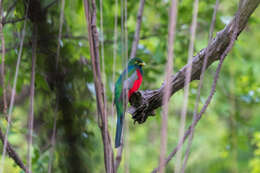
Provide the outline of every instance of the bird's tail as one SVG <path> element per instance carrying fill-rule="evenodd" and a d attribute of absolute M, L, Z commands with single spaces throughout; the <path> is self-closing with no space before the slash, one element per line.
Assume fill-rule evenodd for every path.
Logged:
<path fill-rule="evenodd" d="M 115 144 L 115 148 L 118 148 L 121 144 L 122 129 L 123 127 L 123 114 L 119 116 L 118 116 L 117 120 L 116 133 Z"/>

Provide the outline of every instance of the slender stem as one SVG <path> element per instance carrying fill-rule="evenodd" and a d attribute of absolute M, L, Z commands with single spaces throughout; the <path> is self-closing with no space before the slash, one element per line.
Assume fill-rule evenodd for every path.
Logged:
<path fill-rule="evenodd" d="M 23 18 L 12 19 L 5 21 L 2 22 L 3 25 L 8 24 L 13 24 L 19 22 L 21 22 L 25 20 L 25 17 L 21 17 Z"/>
<path fill-rule="evenodd" d="M 189 86 L 191 78 L 192 66 L 193 65 L 190 65 L 185 73 L 184 93 L 183 103 L 181 115 L 181 120 L 179 130 L 178 144 L 182 138 L 182 137 L 184 134 L 186 120 L 186 116 L 188 107 L 189 95 Z M 192 57 L 193 57 L 196 32 L 197 24 L 197 20 L 198 10 L 199 0 L 194 0 L 193 9 L 193 14 L 191 27 L 190 32 L 190 40 L 188 54 L 188 59 L 187 64 L 192 64 Z M 181 171 L 181 166 L 182 150 L 179 150 L 179 152 L 177 152 L 175 168 L 175 172 L 178 173 Z"/>
<path fill-rule="evenodd" d="M 4 18 L 3 15 L 3 9 L 2 11 L 3 7 L 2 6 L 3 2 L 4 1 L 0 0 L 0 15 L 1 19 L 0 24 L 0 35 L 1 39 L 2 55 L 1 72 L 1 81 L 3 96 L 3 112 L 6 117 L 7 111 L 7 103 L 6 96 L 5 79 L 5 50 L 6 52 L 5 47 L 5 40 L 3 30 L 3 25 L 2 23 Z"/>
<path fill-rule="evenodd" d="M 162 115 L 161 135 L 160 155 L 159 162 L 159 172 L 162 173 L 164 172 L 164 168 L 162 165 L 165 157 L 167 144 L 167 133 L 168 113 L 168 103 L 170 96 L 170 77 L 173 71 L 174 53 L 174 41 L 176 29 L 177 16 L 177 12 L 178 0 L 172 0 L 171 3 L 171 7 L 169 13 L 170 14 L 168 32 L 168 52 L 167 65 L 165 73 L 165 86 L 163 98 L 163 103 L 165 104 L 163 108 Z"/>
<path fill-rule="evenodd" d="M 195 121 L 197 117 L 199 103 L 200 97 L 201 89 L 203 86 L 204 76 L 206 68 L 207 60 L 208 62 L 208 57 L 209 53 L 208 52 L 208 48 L 207 50 L 204 61 L 203 62 L 202 73 L 201 71 L 199 86 L 197 92 L 196 101 L 193 113 L 193 121 Z M 208 47 L 211 42 L 213 36 L 213 32 L 215 27 L 216 15 L 218 8 L 219 4 L 219 0 L 216 0 L 216 2 L 212 18 L 210 28 L 209 34 Z M 189 139 L 188 144 L 186 151 L 182 168 L 182 172 L 184 172 L 187 162 L 189 155 L 192 142 L 194 130 L 194 126 L 191 126 L 191 135 L 189 135 Z"/>
<path fill-rule="evenodd" d="M 32 158 L 31 160 L 32 154 L 32 139 L 33 131 L 34 113 L 34 104 L 35 86 L 35 73 L 36 59 L 37 41 L 37 25 L 34 25 L 33 28 L 32 48 L 32 67 L 31 76 L 30 93 L 30 107 L 28 119 L 28 130 L 29 128 L 28 141 L 27 158 L 27 173 L 31 173 L 31 166 Z"/>
<path fill-rule="evenodd" d="M 138 44 L 140 36 L 140 31 L 141 27 L 142 19 L 144 8 L 145 0 L 140 0 L 139 11 L 138 9 L 137 19 L 135 32 L 134 39 L 132 44 L 131 55 L 130 53 L 130 58 L 132 58 L 136 56 L 137 48 L 138 48 Z"/>
<path fill-rule="evenodd" d="M 112 116 L 112 121 L 114 124 L 115 121 L 115 117 L 117 117 L 113 114 L 115 114 L 114 109 L 114 97 L 115 91 L 114 93 L 115 85 L 115 72 L 116 66 L 117 50 L 117 44 L 118 32 L 117 25 L 118 27 L 117 21 L 118 23 L 118 0 L 115 0 L 115 9 L 114 26 L 114 32 L 113 49 L 113 66 L 112 83 L 113 84 L 112 91 L 112 100 L 111 104 Z M 112 130 L 112 134 L 115 134 L 115 123 L 114 125 L 113 123 Z M 116 162 L 115 164 L 117 164 Z"/>
<path fill-rule="evenodd" d="M 27 5 L 26 10 L 26 17 L 22 31 L 21 40 L 19 49 L 17 62 L 16 67 L 15 75 L 14 79 L 13 86 L 11 94 L 11 98 L 10 103 L 8 114 L 8 122 L 4 139 L 3 150 L 1 159 L 0 172 L 1 173 L 3 172 L 4 166 L 5 157 L 7 145 L 8 135 L 11 121 L 11 117 L 14 104 L 14 100 L 16 91 L 16 87 L 19 71 L 20 64 L 22 55 L 23 46 L 25 35 L 26 25 L 28 10 L 29 9 Z"/>
<path fill-rule="evenodd" d="M 53 154 L 55 149 L 56 139 L 56 135 L 57 131 L 56 126 L 57 121 L 58 107 L 58 103 L 59 101 L 57 93 L 56 95 L 56 104 L 54 114 L 53 128 L 51 142 L 51 146 L 49 158 L 48 169 L 48 173 L 51 173 L 52 171 Z M 56 57 L 56 74 L 57 74 L 59 69 L 58 69 L 60 54 L 60 49 L 62 34 L 62 29 L 64 20 L 64 16 L 65 0 L 62 0 L 61 3 L 60 17 L 59 24 L 59 31 L 57 44 Z"/>
<path fill-rule="evenodd" d="M 0 0 L 0 35 L 1 39 L 2 55 L 1 74 L 1 81 L 3 93 L 3 112 L 6 117 L 6 115 L 7 113 L 7 103 L 6 97 L 5 78 L 5 40 L 3 30 L 3 26 L 2 24 L 4 20 L 3 13 L 3 0 Z M 6 137 L 2 131 L 1 127 L 0 129 L 0 137 L 1 141 L 3 144 L 6 143 L 6 149 L 8 154 L 15 162 L 19 167 L 25 171 L 26 171 L 26 167 L 25 166 L 16 152 L 12 147 L 8 141 L 7 141 Z M 8 122 L 8 120 L 7 116 L 7 120 Z M 2 167 L 1 169 L 3 169 Z"/>
<path fill-rule="evenodd" d="M 125 69 L 127 68 L 128 56 L 128 36 L 127 19 L 128 14 L 127 11 L 127 0 L 124 0 L 123 12 L 124 24 L 123 22 L 124 28 L 124 47 L 125 49 L 123 58 L 124 58 L 123 64 Z M 128 119 L 124 119 L 125 123 L 123 127 L 124 128 L 123 133 L 124 138 L 123 138 L 125 145 L 125 153 L 124 158 L 125 162 L 124 167 L 124 172 L 129 173 L 129 161 L 130 159 L 129 144 L 128 136 L 129 132 L 129 126 Z M 123 101 L 125 105 L 129 104 L 128 103 L 128 98 L 126 94 L 124 100 L 125 101 Z M 125 112 L 127 112 L 127 106 L 126 105 L 125 107 Z M 128 79 L 128 71 L 126 71 L 126 75 Z M 126 88 L 128 88 L 128 83 L 126 83 Z M 122 149 L 123 151 L 123 146 Z"/>
<path fill-rule="evenodd" d="M 14 149 L 8 141 L 7 142 L 6 149 L 8 154 L 20 168 L 26 172 L 27 169 L 26 168 L 21 159 Z M 1 127 L 0 129 L 0 139 L 2 143 L 4 143 L 5 137 L 4 132 L 3 134 Z"/>
<path fill-rule="evenodd" d="M 102 68 L 102 75 L 104 83 L 104 91 L 106 96 L 106 79 L 105 66 L 104 51 L 104 35 L 103 31 L 104 33 L 103 24 L 103 0 L 100 0 L 100 32 L 101 30 L 100 34 L 101 38 L 100 40 L 101 44 L 100 43 L 101 47 L 101 51 L 99 52 L 101 52 Z"/>

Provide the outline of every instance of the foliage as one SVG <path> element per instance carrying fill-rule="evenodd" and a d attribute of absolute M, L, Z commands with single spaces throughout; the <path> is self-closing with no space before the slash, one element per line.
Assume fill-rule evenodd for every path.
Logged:
<path fill-rule="evenodd" d="M 36 77 L 35 116 L 33 142 L 33 172 L 47 172 L 54 115 L 58 114 L 57 137 L 53 166 L 53 172 L 69 172 L 80 165 L 79 172 L 104 172 L 103 149 L 99 127 L 98 129 L 95 95 L 84 11 L 82 0 L 66 1 L 62 40 L 57 41 L 59 24 L 60 6 L 56 3 L 46 11 L 44 21 L 37 23 L 39 30 L 37 57 Z M 259 138 L 260 126 L 259 106 L 260 96 L 259 60 L 260 52 L 259 46 L 260 38 L 260 12 L 258 8 L 249 22 L 247 27 L 236 42 L 234 47 L 224 63 L 214 99 L 204 117 L 197 126 L 186 172 L 250 172 L 255 173 L 260 172 Z M 154 89 L 159 88 L 163 81 L 166 60 L 167 46 L 169 0 L 151 0 L 146 2 L 138 47 L 137 56 L 143 58 L 147 65 L 144 69 L 144 81 L 140 89 Z M 130 115 L 125 117 L 129 128 L 126 134 L 127 145 L 119 171 L 124 173 L 128 167 L 130 172 L 149 172 L 158 165 L 160 142 L 161 109 L 157 109 L 155 117 L 141 125 L 133 124 Z M 110 1 L 103 1 L 104 35 L 105 74 L 109 119 L 109 128 L 112 140 L 114 141 L 116 119 L 112 112 L 113 77 L 113 51 L 115 3 Z M 174 71 L 176 72 L 186 64 L 189 40 L 189 29 L 192 17 L 192 0 L 183 0 L 179 2 L 175 50 Z M 29 107 L 28 94 L 16 103 L 12 117 L 12 123 L 9 140 L 26 164 L 27 136 L 27 119 Z M 8 50 L 6 56 L 6 81 L 9 94 L 12 86 L 23 22 L 4 25 L 4 34 Z M 31 61 L 31 50 L 32 28 L 34 24 L 29 18 L 27 24 L 25 41 L 17 88 L 17 96 L 21 95 L 30 83 Z M 211 0 L 200 1 L 199 7 L 198 24 L 195 47 L 195 53 L 207 46 L 208 32 L 215 1 Z M 182 105 L 183 91 L 180 91 L 171 98 L 168 125 L 168 137 L 167 154 L 176 146 Z M 216 23 L 215 33 L 223 28 L 233 15 L 237 6 L 237 0 L 221 1 Z M 128 47 L 130 52 L 135 28 L 137 11 L 140 4 L 135 1 L 128 1 L 127 10 Z M 119 76 L 123 65 L 120 22 L 120 10 L 119 8 L 117 50 L 115 76 Z M 213 64 L 207 71 L 200 102 L 204 103 L 209 93 L 213 75 L 217 64 Z M 194 81 L 191 85 L 188 109 L 188 116 L 187 125 L 190 124 L 196 96 L 198 81 Z M 17 1 L 16 5 L 6 20 L 16 19 L 24 16 L 24 1 Z M 59 75 L 55 74 L 55 61 L 57 42 L 61 47 L 61 53 L 59 67 Z M 12 172 L 22 172 L 10 159 L 6 159 L 5 170 Z M 97 24 L 100 22 L 100 5 L 97 1 Z M 12 1 L 4 1 L 4 12 L 11 6 Z M 47 6 L 52 0 L 39 1 L 42 8 Z M 5 119 L 1 117 L 0 124 L 1 128 L 5 130 L 6 124 Z M 174 160 L 167 167 L 167 172 L 173 172 Z M 58 104 L 58 111 L 55 111 L 56 100 Z M 0 88 L 0 95 L 2 99 L 2 88 Z"/>

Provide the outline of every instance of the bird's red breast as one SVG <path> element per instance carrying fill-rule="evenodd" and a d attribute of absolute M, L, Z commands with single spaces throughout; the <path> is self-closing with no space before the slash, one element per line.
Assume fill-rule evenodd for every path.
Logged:
<path fill-rule="evenodd" d="M 128 92 L 128 99 L 130 99 L 131 95 L 136 91 L 138 90 L 142 82 L 142 75 L 139 69 L 136 69 L 137 74 L 137 78 L 134 82 L 133 86 Z"/>

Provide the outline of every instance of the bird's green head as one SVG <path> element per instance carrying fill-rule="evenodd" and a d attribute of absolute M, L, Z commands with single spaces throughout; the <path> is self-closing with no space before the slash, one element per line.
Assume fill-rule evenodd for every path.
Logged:
<path fill-rule="evenodd" d="M 136 57 L 129 60 L 131 61 L 128 62 L 128 66 L 136 66 L 141 67 L 145 65 L 146 65 L 143 60 L 142 60 L 139 58 Z"/>

